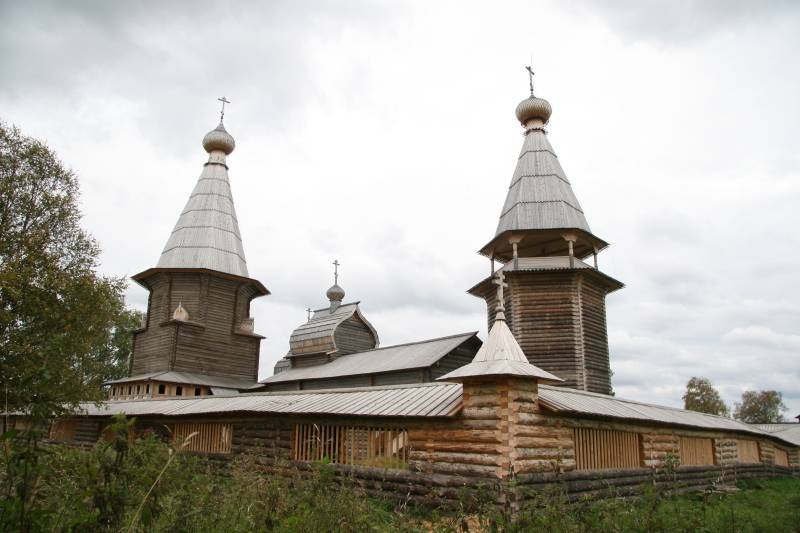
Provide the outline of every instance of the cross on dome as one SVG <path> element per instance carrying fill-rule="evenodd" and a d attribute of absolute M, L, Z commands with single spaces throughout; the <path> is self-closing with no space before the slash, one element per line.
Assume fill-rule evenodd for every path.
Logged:
<path fill-rule="evenodd" d="M 220 119 L 221 123 L 224 117 L 225 105 L 227 103 L 232 103 L 228 100 L 227 100 L 225 96 L 221 96 L 223 97 L 216 99 L 222 103 L 221 108 Z"/>

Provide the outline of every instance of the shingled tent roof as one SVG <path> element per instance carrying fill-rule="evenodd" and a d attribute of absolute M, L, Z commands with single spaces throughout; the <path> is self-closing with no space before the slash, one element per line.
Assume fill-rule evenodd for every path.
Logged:
<path fill-rule="evenodd" d="M 439 380 L 450 381 L 460 381 L 466 378 L 472 378 L 494 376 L 514 376 L 532 378 L 542 381 L 559 382 L 564 380 L 552 374 L 535 366 L 529 362 L 507 325 L 501 310 L 492 327 L 487 340 L 481 347 L 475 356 L 472 362 L 457 369 L 437 379 Z"/>
<path fill-rule="evenodd" d="M 202 268 L 248 278 L 248 271 L 230 185 L 226 157 L 233 149 L 233 140 L 221 124 L 206 135 L 204 146 L 209 153 L 209 158 L 162 252 L 156 268 Z"/>

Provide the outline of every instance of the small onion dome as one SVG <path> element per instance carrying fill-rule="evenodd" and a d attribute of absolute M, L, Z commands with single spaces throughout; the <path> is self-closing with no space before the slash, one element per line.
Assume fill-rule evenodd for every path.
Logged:
<path fill-rule="evenodd" d="M 335 284 L 329 288 L 326 293 L 327 298 L 331 301 L 340 302 L 344 299 L 345 293 L 344 289 L 343 289 L 337 284 Z"/>
<path fill-rule="evenodd" d="M 533 119 L 537 119 L 541 120 L 543 124 L 546 124 L 551 116 L 552 110 L 551 106 L 547 100 L 532 95 L 521 102 L 520 102 L 516 109 L 516 116 L 522 125 L 526 126 L 529 121 Z"/>
<path fill-rule="evenodd" d="M 233 138 L 226 130 L 222 122 L 220 122 L 216 128 L 205 135 L 202 142 L 204 149 L 209 153 L 215 150 L 223 151 L 227 156 L 235 149 L 235 142 Z"/>

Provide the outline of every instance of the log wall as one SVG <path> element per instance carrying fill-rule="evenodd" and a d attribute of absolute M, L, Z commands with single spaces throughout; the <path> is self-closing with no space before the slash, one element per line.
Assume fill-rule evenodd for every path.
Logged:
<path fill-rule="evenodd" d="M 145 328 L 134 333 L 134 347 L 131 365 L 131 375 L 170 370 L 256 380 L 261 337 L 243 330 L 242 325 L 249 315 L 250 301 L 259 294 L 251 284 L 216 276 L 208 273 L 188 272 L 160 272 L 145 280 L 151 292 L 148 307 L 147 322 Z M 189 313 L 189 321 L 172 320 L 172 314 L 180 303 Z"/>
<path fill-rule="evenodd" d="M 611 390 L 605 302 L 605 297 L 609 289 L 593 272 L 574 271 L 520 271 L 506 271 L 508 289 L 505 293 L 505 314 L 510 329 L 531 363 L 565 380 L 561 386 L 605 394 L 609 394 Z M 493 323 L 496 311 L 496 292 L 491 286 L 482 296 L 486 301 L 489 326 Z"/>

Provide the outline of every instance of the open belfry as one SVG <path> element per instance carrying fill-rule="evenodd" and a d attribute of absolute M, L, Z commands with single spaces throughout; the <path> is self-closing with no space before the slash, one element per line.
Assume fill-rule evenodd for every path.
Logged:
<path fill-rule="evenodd" d="M 524 129 L 524 141 L 500 216 L 495 236 L 479 251 L 491 260 L 491 275 L 470 289 L 470 293 L 486 300 L 489 325 L 495 320 L 496 296 L 491 281 L 495 271 L 495 261 L 499 261 L 508 284 L 504 302 L 509 326 L 530 362 L 564 379 L 562 386 L 605 394 L 611 394 L 611 386 L 605 303 L 605 295 L 622 287 L 622 283 L 601 272 L 597 266 L 597 254 L 609 244 L 592 234 L 583 211 L 548 139 L 546 129 L 552 110 L 549 102 L 533 94 L 533 72 L 529 69 L 531 95 L 516 106 L 516 117 Z M 592 264 L 583 261 L 592 256 Z"/>
<path fill-rule="evenodd" d="M 427 505 L 458 504 L 462 490 L 495 489 L 497 503 L 514 509 L 554 482 L 573 501 L 631 493 L 657 483 L 703 488 L 722 479 L 799 473 L 800 439 L 795 433 L 764 428 L 723 417 L 612 396 L 604 297 L 623 285 L 597 268 L 597 256 L 608 244 L 594 235 L 547 137 L 551 105 L 534 94 L 530 69 L 531 93 L 515 110 L 525 137 L 495 235 L 480 251 L 491 262 L 490 274 L 468 292 L 486 301 L 489 329 L 484 343 L 475 330 L 383 347 L 359 300 L 346 300 L 337 260 L 333 262 L 333 284 L 285 340 L 278 340 L 274 349 L 289 345 L 270 375 L 258 381 L 259 352 L 263 337 L 255 333 L 249 303 L 270 291 L 249 276 L 228 176 L 227 158 L 236 145 L 222 122 L 202 139 L 208 159 L 155 267 L 133 277 L 150 292 L 146 320 L 135 333 L 129 376 L 108 383 L 109 402 L 81 404 L 80 412 L 52 422 L 51 440 L 86 446 L 103 439 L 113 415 L 135 416 L 131 437 L 148 434 L 179 443 L 188 451 L 223 459 L 242 454 L 256 456 L 258 467 L 277 475 L 291 475 L 322 462 L 375 493 Z"/>

